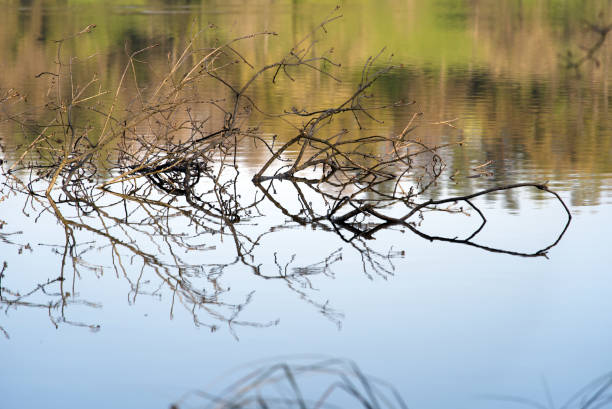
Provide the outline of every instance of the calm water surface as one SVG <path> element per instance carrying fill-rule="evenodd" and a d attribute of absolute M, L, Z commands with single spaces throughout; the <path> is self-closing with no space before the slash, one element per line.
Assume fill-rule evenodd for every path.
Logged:
<path fill-rule="evenodd" d="M 359 243 L 347 243 L 331 229 L 298 225 L 287 216 L 300 210 L 298 195 L 288 180 L 276 184 L 275 199 L 286 206 L 285 212 L 266 199 L 258 207 L 259 215 L 236 225 L 250 252 L 242 261 L 230 236 L 200 229 L 176 213 L 157 220 L 143 208 L 109 208 L 108 220 L 93 220 L 128 244 L 117 249 L 105 236 L 83 229 L 77 232 L 76 256 L 64 261 L 65 231 L 46 203 L 9 190 L 6 172 L 0 197 L 0 263 L 6 262 L 1 281 L 3 314 L 0 323 L 0 408 L 47 407 L 164 408 L 192 390 L 216 391 L 227 383 L 218 377 L 235 367 L 271 357 L 335 356 L 355 360 L 364 372 L 393 384 L 411 408 L 470 408 L 513 407 L 517 404 L 486 399 L 485 395 L 511 395 L 547 403 L 547 389 L 556 408 L 592 379 L 612 370 L 612 273 L 608 233 L 612 224 L 612 112 L 610 91 L 612 44 L 610 39 L 578 70 L 564 68 L 564 56 L 570 50 L 577 59 L 598 39 L 582 22 L 612 22 L 609 2 L 551 1 L 391 1 L 342 3 L 343 18 L 327 25 L 328 35 L 315 45 L 319 53 L 333 47 L 333 59 L 343 63 L 341 68 L 326 67 L 341 83 L 317 71 L 296 71 L 272 85 L 270 76 L 254 84 L 250 95 L 266 113 L 332 107 L 352 94 L 368 57 L 387 47 L 375 66 L 382 68 L 389 57 L 398 66 L 372 87 L 372 105 L 414 100 L 416 104 L 374 113 L 379 122 L 365 120 L 363 134 L 397 135 L 417 112 L 415 135 L 428 144 L 454 144 L 439 152 L 447 167 L 423 199 L 462 195 L 500 184 L 547 181 L 569 206 L 573 219 L 562 240 L 543 257 L 527 258 L 495 253 L 459 244 L 425 240 L 403 228 L 386 229 Z M 128 60 L 125 51 L 160 44 L 144 55 L 138 72 L 143 93 L 150 92 L 196 30 L 204 30 L 195 42 L 202 49 L 242 34 L 273 30 L 280 35 L 236 45 L 238 52 L 257 67 L 276 60 L 327 16 L 336 3 L 287 1 L 225 2 L 137 2 L 39 1 L 8 2 L 0 18 L 0 93 L 16 90 L 28 100 L 18 107 L 3 105 L 0 135 L 2 167 L 9 169 L 37 135 L 7 118 L 26 105 L 32 121 L 42 121 L 50 77 L 35 78 L 41 71 L 53 71 L 57 40 L 96 23 L 93 33 L 64 43 L 63 56 L 79 56 L 73 78 L 82 84 L 95 72 L 102 87 L 114 88 Z M 481 245 L 530 254 L 555 242 L 567 222 L 563 207 L 551 196 L 530 187 L 483 196 L 475 201 L 489 221 L 476 240 Z M 464 237 L 479 224 L 475 218 L 438 212 L 426 216 L 421 226 L 426 233 Z M 241 146 L 237 156 L 242 170 L 236 187 L 244 197 L 258 194 L 250 179 L 269 157 L 264 148 Z M 285 142 L 296 134 L 291 124 L 255 113 L 244 121 L 272 139 Z M 253 74 L 245 65 L 229 69 L 227 78 L 238 83 Z M 222 122 L 222 115 L 193 107 L 194 115 Z M 137 94 L 128 91 L 119 98 L 118 109 L 126 108 Z M 347 116 L 333 126 L 355 128 L 355 121 Z M 201 91 L 207 99 L 222 93 L 220 88 Z M 192 294 L 206 294 L 211 303 L 202 305 Z M 204 401 L 195 399 L 180 407 L 201 407 Z M 27 159 L 44 167 L 44 159 L 29 155 Z M 113 197 L 100 196 L 100 204 L 114 204 Z M 66 281 L 55 281 L 65 263 Z M 76 209 L 64 206 L 66 217 L 76 216 Z M 122 224 L 128 213 L 137 224 Z M 322 200 L 306 193 L 305 202 Z M 103 172 L 95 177 L 106 180 L 113 175 Z"/>

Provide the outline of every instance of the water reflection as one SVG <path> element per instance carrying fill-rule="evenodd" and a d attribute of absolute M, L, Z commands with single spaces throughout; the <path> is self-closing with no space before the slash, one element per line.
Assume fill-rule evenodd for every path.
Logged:
<path fill-rule="evenodd" d="M 605 225 L 609 225 L 610 170 L 609 41 L 579 71 L 565 68 L 568 49 L 577 59 L 597 38 L 582 22 L 610 22 L 606 1 L 491 2 L 477 1 L 351 1 L 340 11 L 345 17 L 318 34 L 309 51 L 329 59 L 305 68 L 287 65 L 300 60 L 301 50 L 289 51 L 335 8 L 336 2 L 235 1 L 107 3 L 37 0 L 9 3 L 0 17 L 0 112 L 1 186 L 0 281 L 4 351 L 3 404 L 10 406 L 118 406 L 153 407 L 168 402 L 231 365 L 274 354 L 313 351 L 357 358 L 363 367 L 395 383 L 413 406 L 472 407 L 472 393 L 495 392 L 533 397 L 534 373 L 554 374 L 560 395 L 609 368 L 610 333 L 604 312 L 611 309 Z M 386 45 L 387 49 L 369 69 L 369 75 L 396 63 L 356 100 L 352 99 L 364 76 L 364 62 Z M 467 199 L 473 192 L 525 182 L 532 185 L 492 192 L 472 201 L 488 221 L 486 226 L 470 204 L 434 201 Z M 550 191 L 558 192 L 577 217 L 547 259 L 542 256 L 566 229 L 568 214 Z M 285 63 L 263 73 L 236 102 L 236 92 L 259 68 L 285 58 Z M 214 50 L 242 34 L 273 32 L 232 44 L 221 52 Z M 56 41 L 92 25 L 95 30 L 63 42 L 59 60 Z M 534 257 L 517 257 L 486 251 L 498 249 Z M 216 58 L 203 66 L 196 64 L 212 51 Z M 346 100 L 355 113 L 337 111 Z M 312 119 L 325 126 L 311 134 Z M 262 167 L 288 143 L 262 174 Z"/>
<path fill-rule="evenodd" d="M 599 34 L 580 21 L 587 21 L 602 27 L 610 16 L 604 2 L 564 2 L 545 7 L 538 3 L 529 4 L 506 2 L 495 8 L 486 2 L 446 1 L 437 6 L 390 1 L 386 7 L 376 7 L 368 2 L 357 2 L 341 10 L 345 16 L 342 28 L 334 31 L 334 41 L 324 40 L 314 46 L 321 53 L 332 48 L 335 59 L 348 69 L 339 85 L 323 74 L 294 72 L 296 83 L 287 80 L 275 87 L 254 83 L 249 93 L 266 113 L 280 113 L 294 108 L 312 110 L 331 106 L 350 95 L 361 74 L 361 65 L 373 51 L 384 45 L 395 54 L 394 61 L 406 65 L 380 81 L 382 104 L 403 99 L 416 101 L 424 114 L 420 135 L 431 143 L 465 141 L 446 156 L 457 175 L 470 176 L 472 168 L 491 160 L 491 175 L 480 179 L 461 178 L 440 180 L 440 187 L 461 195 L 494 183 L 512 183 L 522 181 L 555 181 L 558 188 L 572 191 L 572 204 L 576 206 L 597 204 L 610 195 L 611 155 L 609 85 L 610 45 L 606 42 L 594 52 L 597 62 L 589 60 L 580 66 L 580 77 L 563 65 L 568 49 L 577 60 L 586 54 L 580 49 L 597 43 Z M 154 44 L 160 45 L 143 56 L 151 69 L 142 69 L 142 64 L 134 64 L 142 88 L 152 87 L 168 66 L 179 59 L 186 43 L 199 30 L 194 46 L 203 49 L 240 35 L 270 29 L 283 35 L 252 42 L 239 51 L 257 66 L 272 62 L 272 56 L 281 55 L 324 17 L 321 7 L 289 2 L 272 7 L 266 2 L 249 4 L 205 2 L 180 5 L 154 2 L 138 7 L 117 2 L 104 12 L 97 4 L 83 7 L 76 3 L 69 8 L 74 17 L 66 20 L 62 5 L 38 0 L 21 6 L 21 12 L 2 16 L 4 34 L 0 36 L 0 51 L 5 57 L 0 88 L 6 93 L 14 89 L 35 105 L 44 105 L 50 77 L 35 79 L 42 71 L 52 71 L 56 57 L 52 42 L 93 22 L 98 26 L 95 36 L 63 44 L 65 55 L 78 56 L 82 61 L 72 69 L 77 83 L 86 83 L 94 71 L 104 89 L 114 89 L 129 56 L 124 50 L 138 50 Z M 18 156 L 31 140 L 31 131 L 5 123 L 1 128 L 5 156 Z M 368 124 L 376 133 L 400 132 L 414 110 L 396 110 L 381 117 L 385 125 Z M 263 117 L 256 122 L 268 132 L 287 138 L 293 127 Z M 247 65 L 236 65 L 227 72 L 228 79 L 242 83 L 253 74 Z M 240 159 L 253 168 L 261 166 L 264 156 L 251 150 Z M 427 127 L 427 123 L 457 118 L 457 129 Z M 516 209 L 520 204 L 508 192 L 504 205 Z M 128 105 L 134 93 L 120 95 L 121 105 Z M 192 111 L 205 117 L 211 114 L 201 105 Z M 577 175 L 590 183 L 574 183 Z M 366 15 L 371 24 L 357 24 Z M 399 17 L 408 21 L 391 25 Z"/>
<path fill-rule="evenodd" d="M 339 18 L 335 11 L 276 62 L 255 69 L 238 47 L 244 43 L 276 35 L 266 31 L 232 39 L 219 46 L 201 49 L 189 44 L 155 86 L 142 87 L 139 73 L 149 68 L 139 61 L 153 46 L 131 52 L 116 90 L 103 90 L 96 75 L 82 84 L 74 73 L 79 61 L 63 55 L 63 44 L 92 34 L 93 24 L 58 42 L 57 67 L 38 76 L 50 78 L 46 104 L 38 107 L 18 93 L 7 93 L 4 102 L 7 121 L 28 132 L 30 140 L 4 166 L 3 194 L 25 202 L 28 210 L 59 224 L 63 244 L 52 244 L 60 260 L 60 274 L 29 285 L 33 290 L 15 289 L 5 283 L 1 303 L 8 308 L 26 307 L 46 310 L 54 327 L 62 323 L 98 329 L 99 325 L 70 320 L 67 310 L 73 303 L 93 308 L 99 305 L 81 298 L 76 278 L 90 273 L 100 276 L 109 269 L 129 283 L 128 301 L 135 304 L 137 297 L 169 294 L 171 316 L 176 305 L 182 305 L 196 324 L 215 331 L 222 322 L 236 337 L 235 326 L 274 326 L 278 321 L 254 321 L 241 319 L 254 293 L 236 294 L 220 283 L 227 271 L 235 267 L 260 279 L 277 280 L 339 326 L 342 315 L 312 295 L 312 277 L 330 275 L 346 250 L 360 260 L 366 277 L 393 275 L 393 258 L 404 256 L 402 251 L 377 251 L 369 244 L 378 235 L 401 227 L 425 239 L 470 246 L 491 252 L 528 257 L 542 257 L 560 241 L 572 217 L 561 197 L 544 183 L 523 183 L 495 186 L 466 195 L 443 197 L 437 185 L 447 166 L 440 152 L 458 143 L 431 144 L 416 137 L 418 112 L 393 136 L 374 134 L 367 124 L 381 125 L 376 116 L 414 106 L 408 101 L 382 102 L 371 95 L 378 83 L 388 86 L 384 81 L 395 66 L 382 63 L 383 53 L 367 60 L 351 92 L 334 105 L 313 110 L 298 107 L 276 115 L 266 112 L 250 92 L 252 85 L 272 87 L 281 80 L 294 82 L 297 71 L 341 82 L 329 68 L 339 66 L 327 50 L 321 56 L 313 51 L 328 25 Z M 566 212 L 567 219 L 561 220 L 557 239 L 538 250 L 523 252 L 476 242 L 488 219 L 473 200 L 484 195 L 530 187 L 554 196 Z M 256 251 L 264 238 L 280 230 L 304 225 L 339 237 L 347 248 L 332 250 L 322 259 L 298 265 L 293 262 L 300 246 L 286 263 L 287 254 Z M 427 233 L 419 226 L 433 213 L 460 216 L 473 213 L 482 220 L 463 237 Z M 272 136 L 252 124 L 257 116 L 286 125 L 294 135 Z M 244 166 L 240 153 L 255 146 L 264 159 L 255 173 Z M 236 65 L 253 67 L 252 75 L 241 83 Z M 471 168 L 478 175 L 488 175 L 487 163 Z M 211 250 L 210 261 L 203 264 L 198 255 Z M 272 217 L 275 210 L 290 219 L 279 222 Z M 104 253 L 101 263 L 93 253 Z"/>

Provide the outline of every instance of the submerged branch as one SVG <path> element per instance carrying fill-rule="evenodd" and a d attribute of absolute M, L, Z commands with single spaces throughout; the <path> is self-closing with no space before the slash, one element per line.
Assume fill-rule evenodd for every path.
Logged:
<path fill-rule="evenodd" d="M 446 167 L 443 150 L 461 142 L 430 145 L 412 136 L 420 113 L 415 111 L 398 135 L 367 135 L 364 124 L 379 123 L 374 114 L 413 105 L 402 101 L 376 106 L 367 103 L 379 80 L 395 68 L 389 62 L 381 63 L 385 50 L 365 61 L 358 84 L 343 100 L 328 108 L 286 110 L 275 114 L 266 113 L 247 92 L 271 73 L 271 87 L 282 73 L 292 81 L 291 71 L 300 69 L 339 80 L 340 74 L 324 72 L 315 64 L 340 65 L 315 52 L 319 36 L 338 15 L 332 14 L 275 62 L 254 66 L 239 49 L 241 43 L 276 34 L 268 32 L 239 36 L 199 56 L 194 49 L 194 37 L 150 93 L 142 91 L 134 64 L 136 57 L 152 51 L 154 45 L 129 53 L 116 89 L 91 89 L 98 79 L 94 76 L 81 87 L 60 88 L 65 84 L 75 84 L 72 68 L 61 61 L 62 42 L 58 42 L 57 70 L 50 75 L 55 78 L 43 118 L 33 124 L 27 112 L 9 117 L 13 123 L 36 130 L 34 139 L 12 163 L 3 163 L 3 188 L 24 200 L 40 216 L 58 221 L 64 242 L 54 247 L 61 260 L 58 278 L 39 285 L 34 292 L 25 293 L 7 289 L 0 280 L 0 301 L 4 307 L 28 306 L 46 310 L 54 326 L 61 322 L 96 327 L 71 321 L 65 314 L 70 304 L 98 305 L 75 298 L 77 284 L 87 270 L 100 277 L 106 268 L 87 261 L 93 251 L 105 251 L 113 272 L 130 283 L 129 303 L 141 296 L 169 297 L 170 318 L 181 304 L 196 324 L 215 331 L 222 322 L 233 335 L 237 326 L 264 327 L 277 324 L 278 320 L 250 321 L 239 318 L 256 296 L 250 292 L 236 296 L 222 283 L 225 272 L 238 268 L 257 280 L 275 280 L 331 321 L 341 326 L 342 315 L 317 295 L 314 277 L 333 277 L 333 270 L 347 253 L 361 261 L 363 272 L 370 279 L 395 275 L 394 259 L 403 257 L 403 251 L 375 251 L 371 242 L 379 231 L 404 226 L 423 239 L 466 245 L 493 252 L 526 257 L 543 256 L 560 241 L 572 217 L 561 197 L 542 183 L 523 183 L 489 188 L 468 195 L 426 200 L 421 199 L 438 183 Z M 564 229 L 553 244 L 530 254 L 474 243 L 488 219 L 472 200 L 491 193 L 533 186 L 552 195 L 561 203 L 568 217 Z M 279 253 L 256 251 L 266 237 L 280 230 L 305 226 L 320 231 L 344 245 L 314 262 L 298 263 L 299 254 L 292 255 L 287 263 Z M 483 221 L 466 239 L 433 236 L 420 231 L 411 219 L 428 212 L 465 213 L 440 206 L 464 201 Z M 251 125 L 255 114 L 292 123 L 295 134 L 282 143 Z M 240 152 L 252 150 L 259 143 L 265 156 L 254 173 L 241 161 Z M 284 219 L 258 233 L 256 219 L 276 210 Z M 224 75 L 233 64 L 243 64 L 251 74 L 241 81 L 227 80 Z M 230 260 L 211 261 L 226 254 L 208 243 L 215 240 L 231 249 Z M 30 301 L 51 285 L 57 287 L 48 302 Z M 354 127 L 347 129 L 334 128 L 334 122 L 347 117 Z M 215 90 L 214 98 L 202 98 L 197 91 L 208 87 Z M 208 251 L 211 259 L 189 258 L 190 253 Z M 134 100 L 124 96 L 129 85 L 137 89 Z M 16 91 L 0 100 L 3 105 L 17 97 Z M 93 239 L 95 243 L 80 251 L 80 245 Z M 292 194 L 278 195 L 279 189 L 289 189 Z M 64 289 L 72 275 L 72 290 Z M 212 112 L 210 116 L 198 117 L 199 112 Z M 403 216 L 390 216 L 400 208 Z"/>

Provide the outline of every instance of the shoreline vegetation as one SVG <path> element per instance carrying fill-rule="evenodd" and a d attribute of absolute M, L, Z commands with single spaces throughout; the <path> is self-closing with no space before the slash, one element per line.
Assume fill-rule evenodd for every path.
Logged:
<path fill-rule="evenodd" d="M 602 2 L 553 1 L 545 7 L 538 3 L 506 3 L 495 6 L 485 2 L 446 1 L 442 13 L 434 7 L 390 0 L 389 7 L 377 7 L 359 2 L 343 10 L 342 30 L 333 30 L 334 57 L 343 63 L 342 84 L 314 71 L 291 87 L 284 80 L 282 92 L 275 92 L 267 80 L 251 84 L 251 95 L 256 95 L 259 106 L 272 113 L 295 107 L 326 108 L 337 104 L 334 95 L 350 97 L 351 85 L 360 81 L 362 63 L 383 44 L 395 54 L 394 61 L 404 64 L 376 81 L 390 100 L 417 99 L 418 110 L 437 120 L 458 118 L 459 129 L 449 136 L 450 128 L 430 126 L 423 134 L 434 136 L 430 144 L 452 143 L 464 136 L 468 142 L 463 148 L 449 147 L 463 173 L 490 160 L 491 177 L 498 184 L 515 183 L 518 172 L 528 177 L 534 172 L 553 182 L 556 189 L 572 191 L 571 204 L 577 206 L 600 204 L 606 199 L 612 166 L 609 133 L 601 130 L 610 128 L 608 75 L 612 52 L 611 41 L 600 42 L 601 34 L 612 17 Z M 155 43 L 160 45 L 141 55 L 148 64 L 135 63 L 140 86 L 152 89 L 182 52 L 195 31 L 200 31 L 193 45 L 196 50 L 269 28 L 282 35 L 265 37 L 245 44 L 242 53 L 254 67 L 271 63 L 270 56 L 284 54 L 300 36 L 318 24 L 322 6 L 314 13 L 307 4 L 279 3 L 281 11 L 292 17 L 285 19 L 270 12 L 255 12 L 258 6 L 240 7 L 240 27 L 235 24 L 236 3 L 223 6 L 214 2 L 173 7 L 155 1 L 139 5 L 114 0 L 109 6 L 113 12 L 101 13 L 98 4 L 72 0 L 68 2 L 75 19 L 62 18 L 61 5 L 37 0 L 1 17 L 5 33 L 0 50 L 6 58 L 0 92 L 5 97 L 18 90 L 34 106 L 45 105 L 50 76 L 33 79 L 43 71 L 55 71 L 56 52 L 54 41 L 95 21 L 99 25 L 93 35 L 64 43 L 64 56 L 80 57 L 73 65 L 72 75 L 81 86 L 97 73 L 97 85 L 106 90 L 115 90 L 131 53 Z M 8 124 L 1 124 L 4 159 L 18 157 L 38 133 L 24 132 Z M 482 179 L 459 178 L 448 185 L 456 195 L 466 195 L 483 186 Z M 253 70 L 245 64 L 229 67 L 231 79 L 245 84 Z M 406 122 L 404 114 L 385 118 L 386 130 L 400 134 Z M 279 133 L 279 141 L 285 142 L 291 127 L 271 121 L 271 133 Z M 577 173 L 581 176 L 602 175 L 579 185 L 567 182 Z M 119 106 L 129 105 L 136 90 L 120 94 Z M 389 11 L 397 9 L 410 19 L 400 25 Z M 518 201 L 512 193 L 506 192 L 503 200 L 510 205 Z M 486 135 L 503 135 L 505 148 Z M 252 156 L 249 165 L 260 166 L 264 157 Z M 581 79 L 577 79 L 571 64 L 580 64 Z M 372 26 L 362 24 L 362 15 L 372 19 Z M 452 35 L 447 35 L 438 26 L 450 27 Z M 311 91 L 318 89 L 331 89 L 327 94 Z"/>
<path fill-rule="evenodd" d="M 315 358 L 296 358 L 286 360 L 278 359 L 269 359 L 270 363 L 244 366 L 219 377 L 228 385 L 217 393 L 203 390 L 196 390 L 188 393 L 170 405 L 170 409 L 191 408 L 196 407 L 222 409 L 277 408 L 319 409 L 328 407 L 343 408 L 388 409 L 406 409 L 413 406 L 406 402 L 399 391 L 386 381 L 365 374 L 354 361 L 344 359 L 323 357 Z M 612 389 L 612 373 L 607 373 L 589 382 L 574 393 L 561 405 L 555 405 L 553 397 L 545 382 L 543 390 L 544 402 L 534 399 L 514 395 L 483 394 L 474 398 L 505 407 L 548 409 L 583 409 L 606 408 L 610 406 L 610 393 Z"/>

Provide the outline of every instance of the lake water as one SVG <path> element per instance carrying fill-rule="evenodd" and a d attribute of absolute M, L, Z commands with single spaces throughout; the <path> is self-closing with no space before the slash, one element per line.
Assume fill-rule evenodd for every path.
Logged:
<path fill-rule="evenodd" d="M 572 68 L 600 38 L 585 22 L 603 26 L 612 22 L 609 1 L 367 1 L 327 2 L 282 1 L 48 1 L 8 1 L 0 18 L 0 157 L 2 164 L 0 199 L 0 329 L 0 407 L 127 408 L 204 407 L 208 401 L 200 396 L 181 397 L 196 390 L 216 394 L 244 371 L 278 362 L 315 362 L 325 356 L 353 360 L 365 374 L 393 384 L 409 408 L 481 408 L 522 406 L 512 399 L 492 399 L 493 395 L 529 399 L 549 408 L 561 406 L 587 383 L 612 371 L 612 267 L 608 234 L 612 225 L 612 40 L 608 37 L 583 64 Z M 396 136 L 414 119 L 411 137 L 428 146 L 449 145 L 436 151 L 445 168 L 433 181 L 429 153 L 414 158 L 415 174 L 400 183 L 403 188 L 434 181 L 415 202 L 466 195 L 496 186 L 523 183 L 546 183 L 569 207 L 572 222 L 555 196 L 530 186 L 483 195 L 473 200 L 488 221 L 470 244 L 458 242 L 479 228 L 479 216 L 432 210 L 409 226 L 396 224 L 362 236 L 315 216 L 329 212 L 329 185 L 317 192 L 302 181 L 276 180 L 266 193 L 250 180 L 271 157 L 263 142 L 279 147 L 294 137 L 305 117 L 286 114 L 330 109 L 350 98 L 361 80 L 364 64 L 386 46 L 371 71 L 395 65 L 366 91 L 362 103 L 372 107 L 401 102 L 393 109 L 358 112 L 359 125 L 351 114 L 339 116 L 322 133 L 351 129 L 355 136 Z M 200 185 L 199 208 L 164 184 L 136 186 L 144 177 L 110 185 L 110 192 L 97 188 L 124 172 L 115 165 L 146 160 L 138 143 L 161 130 L 168 133 L 168 147 L 193 135 L 194 123 L 211 130 L 222 127 L 228 116 L 220 109 L 232 95 L 217 79 L 188 88 L 190 100 L 168 120 L 161 111 L 131 127 L 95 114 L 114 104 L 112 118 L 140 119 L 139 102 L 150 97 L 193 38 L 189 62 L 240 35 L 275 31 L 235 43 L 215 63 L 226 82 L 243 85 L 260 67 L 277 61 L 329 16 L 343 15 L 316 32 L 310 52 L 342 64 L 316 61 L 313 69 L 289 67 L 272 82 L 274 70 L 266 72 L 247 90 L 258 109 L 241 110 L 234 125 L 260 136 L 258 143 L 246 139 L 230 155 L 240 173 L 220 190 Z M 100 129 L 126 129 L 135 135 L 128 144 L 107 144 L 87 169 L 93 169 L 85 186 L 90 202 L 70 199 L 71 183 L 50 190 L 58 209 L 44 195 L 63 148 L 66 126 L 52 121 L 66 95 L 75 94 L 96 75 L 85 96 L 111 90 L 69 118 L 75 129 L 101 145 Z M 304 391 L 316 398 L 331 382 L 315 372 Z M 228 213 L 257 199 L 257 205 L 240 210 L 241 222 L 209 216 L 217 211 Z M 382 223 L 367 215 L 352 226 L 366 230 Z M 58 43 L 64 37 L 59 56 L 68 82 L 56 78 Z M 395 201 L 386 213 L 399 218 L 407 210 Z M 301 144 L 286 150 L 282 159 L 296 160 Z M 410 226 L 430 236 L 444 236 L 451 241 L 428 240 L 411 231 Z M 132 68 L 128 54 L 156 44 L 137 56 Z M 553 244 L 545 256 L 525 257 Z M 170 80 L 179 85 L 186 72 L 180 71 Z M 395 185 L 382 183 L 381 195 L 392 191 Z M 44 133 L 45 145 L 29 148 Z M 69 39 L 92 23 L 96 28 Z M 336 403 L 349 407 L 348 399 L 339 396 Z"/>

